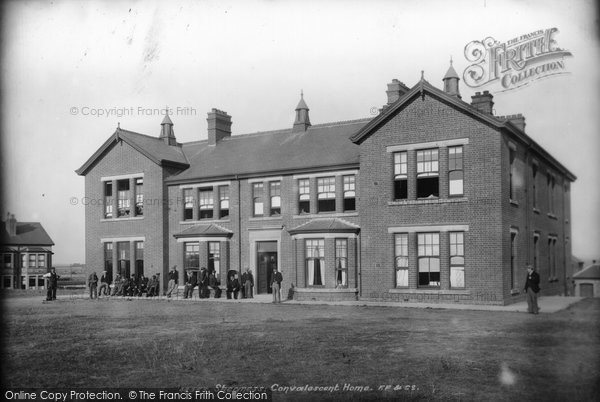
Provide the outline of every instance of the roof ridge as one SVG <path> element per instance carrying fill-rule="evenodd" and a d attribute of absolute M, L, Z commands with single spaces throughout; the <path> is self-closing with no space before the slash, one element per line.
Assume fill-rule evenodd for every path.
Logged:
<path fill-rule="evenodd" d="M 347 225 L 353 227 L 360 228 L 360 226 L 346 220 L 342 218 L 335 218 L 333 219 L 337 219 Z"/>
<path fill-rule="evenodd" d="M 164 142 L 161 138 L 153 136 L 146 134 L 141 133 L 129 130 L 126 130 L 121 128 L 120 131 L 125 133 L 126 134 L 132 134 L 142 136 L 151 139 L 160 140 L 158 141 Z"/>
<path fill-rule="evenodd" d="M 239 139 L 241 137 L 267 135 L 278 133 L 293 133 L 293 128 L 284 128 L 282 129 L 277 129 L 264 131 L 260 131 L 240 134 L 235 134 L 225 138 L 223 140 Z M 331 122 L 316 124 L 309 127 L 309 131 L 314 128 L 319 128 L 352 124 L 356 123 L 369 121 L 373 118 L 367 117 L 355 119 L 335 121 Z M 132 134 L 142 136 L 151 139 L 162 141 L 159 137 L 157 137 L 121 128 L 120 131 L 126 134 Z M 197 140 L 179 143 L 182 145 L 189 145 L 198 144 L 209 140 L 205 139 L 203 140 Z"/>
<path fill-rule="evenodd" d="M 285 128 L 281 129 L 277 129 L 265 131 L 260 131 L 247 133 L 237 134 L 232 134 L 231 136 L 223 138 L 222 141 L 228 141 L 241 138 L 242 137 L 266 135 L 271 135 L 277 133 L 294 133 L 292 128 Z M 315 128 L 331 127 L 334 126 L 348 125 L 353 123 L 366 122 L 370 121 L 372 118 L 367 117 L 357 119 L 337 121 L 312 125 L 308 129 L 308 131 Z M 191 145 L 200 143 L 208 141 L 206 140 L 196 140 L 187 142 L 183 142 L 182 145 Z M 301 135 L 302 133 L 296 133 Z"/>
<path fill-rule="evenodd" d="M 229 137 L 224 138 L 224 140 L 228 140 L 230 139 L 248 136 L 266 135 L 270 134 L 279 133 L 293 133 L 292 128 L 287 128 L 283 129 L 280 129 L 264 131 L 260 131 L 242 134 L 239 134 L 233 135 Z"/>
<path fill-rule="evenodd" d="M 325 127 L 335 125 L 343 125 L 361 122 L 364 121 L 366 122 L 371 120 L 373 118 L 369 117 L 364 117 L 366 118 L 361 118 L 348 120 L 344 120 L 331 122 L 312 125 L 309 129 L 317 127 Z"/>
<path fill-rule="evenodd" d="M 220 225 L 215 223 L 211 223 L 210 225 L 212 225 L 225 232 L 232 233 L 233 233 L 233 231 L 223 227 L 223 226 Z"/>

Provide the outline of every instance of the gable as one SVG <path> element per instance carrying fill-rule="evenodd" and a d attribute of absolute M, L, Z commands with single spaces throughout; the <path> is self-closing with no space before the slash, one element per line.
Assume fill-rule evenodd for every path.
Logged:
<path fill-rule="evenodd" d="M 439 89 L 434 87 L 425 80 L 422 80 L 394 103 L 385 107 L 380 113 L 349 138 L 355 143 L 360 145 L 403 111 L 418 102 L 424 102 L 428 99 L 433 100 L 455 111 L 474 122 L 480 123 L 505 134 L 510 138 L 521 143 L 539 157 L 545 160 L 569 180 L 574 181 L 577 177 L 572 173 L 523 131 L 511 122 L 480 111 L 474 107 L 458 98 L 450 95 Z M 422 110 L 423 116 L 415 116 L 419 119 L 427 120 L 431 119 L 437 122 L 444 122 L 444 117 L 439 108 L 432 107 Z"/>
<path fill-rule="evenodd" d="M 168 165 L 186 169 L 189 165 L 180 146 L 170 146 L 164 143 L 161 139 L 125 130 L 117 129 L 100 147 L 76 172 L 79 175 L 86 175 L 89 171 L 96 163 L 107 155 L 116 145 L 125 143 L 142 155 L 156 164 L 160 166 Z"/>
<path fill-rule="evenodd" d="M 409 110 L 415 114 L 405 113 L 406 118 L 417 119 L 416 126 L 423 126 L 431 122 L 442 122 L 452 115 L 453 111 L 461 114 L 473 120 L 498 129 L 505 125 L 492 116 L 480 112 L 465 102 L 457 98 L 453 97 L 438 89 L 433 87 L 424 80 L 414 87 L 397 101 L 383 109 L 378 116 L 373 119 L 360 130 L 350 138 L 353 142 L 360 144 L 405 110 Z"/>

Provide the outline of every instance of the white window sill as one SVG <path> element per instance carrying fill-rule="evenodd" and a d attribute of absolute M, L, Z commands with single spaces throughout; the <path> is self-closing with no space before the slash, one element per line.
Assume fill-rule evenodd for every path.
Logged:
<path fill-rule="evenodd" d="M 273 216 L 255 217 L 251 217 L 247 219 L 250 221 L 258 221 L 277 220 L 281 220 L 283 216 L 279 215 L 275 215 Z"/>
<path fill-rule="evenodd" d="M 116 222 L 123 221 L 140 220 L 144 219 L 144 216 L 139 216 L 141 217 L 132 217 L 112 218 L 104 218 L 99 221 L 103 222 Z"/>
<path fill-rule="evenodd" d="M 225 219 L 221 220 L 217 219 L 208 219 L 204 220 L 188 220 L 180 221 L 179 224 L 193 224 L 212 223 L 229 223 L 230 221 L 229 219 Z"/>
<path fill-rule="evenodd" d="M 321 217 L 347 217 L 358 216 L 358 213 L 355 211 L 351 212 L 347 212 L 339 213 L 334 212 L 328 213 L 324 212 L 315 214 L 305 214 L 293 215 L 293 219 L 300 219 L 307 218 L 309 219 Z"/>
<path fill-rule="evenodd" d="M 437 198 L 427 199 L 405 200 L 396 200 L 388 202 L 388 206 L 403 205 L 433 204 L 456 203 L 468 202 L 468 198 L 464 197 L 453 197 L 451 198 L 442 198 L 444 199 Z"/>
<path fill-rule="evenodd" d="M 547 213 L 547 216 L 551 219 L 558 220 L 557 216 L 555 214 L 551 213 Z"/>
<path fill-rule="evenodd" d="M 519 205 L 518 201 L 511 199 L 510 198 L 510 203 L 511 205 L 516 206 L 518 207 Z"/>
<path fill-rule="evenodd" d="M 468 290 L 444 289 L 445 290 L 439 289 L 417 289 L 399 288 L 395 288 L 388 291 L 390 293 L 413 294 L 427 294 L 462 295 L 469 295 L 472 293 Z"/>
<path fill-rule="evenodd" d="M 328 288 L 320 286 L 316 288 L 310 285 L 304 288 L 295 287 L 293 292 L 302 293 L 355 293 L 359 290 L 356 288 Z"/>

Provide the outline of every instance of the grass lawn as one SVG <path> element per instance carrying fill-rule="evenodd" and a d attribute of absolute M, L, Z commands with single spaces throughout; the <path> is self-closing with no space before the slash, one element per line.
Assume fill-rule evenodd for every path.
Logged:
<path fill-rule="evenodd" d="M 532 315 L 521 313 L 406 308 L 253 304 L 228 302 L 169 302 L 162 300 L 63 300 L 43 304 L 40 298 L 4 298 L 3 303 L 3 386 L 9 387 L 213 387 L 218 384 L 233 386 L 331 386 L 347 384 L 378 389 L 382 385 L 402 386 L 402 390 L 362 392 L 274 392 L 274 400 L 301 400 L 396 399 L 419 400 L 600 400 L 600 300 L 586 299 L 566 310 L 553 314 Z"/>

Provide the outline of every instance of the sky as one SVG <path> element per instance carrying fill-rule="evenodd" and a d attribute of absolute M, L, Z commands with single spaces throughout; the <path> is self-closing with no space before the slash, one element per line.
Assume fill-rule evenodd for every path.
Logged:
<path fill-rule="evenodd" d="M 169 2 L 39 1 L 4 2 L 2 28 L 2 170 L 5 189 L 1 214 L 14 213 L 19 221 L 40 221 L 54 241 L 54 264 L 84 262 L 84 178 L 74 173 L 118 127 L 158 137 L 165 107 L 170 108 L 178 142 L 206 139 L 206 113 L 215 107 L 232 115 L 233 135 L 291 127 L 301 90 L 309 107 L 312 124 L 369 117 L 387 101 L 385 85 L 395 77 L 411 88 L 422 77 L 440 88 L 451 57 L 459 76 L 471 63 L 465 58 L 465 45 L 491 36 L 502 43 L 524 34 L 556 27 L 555 41 L 574 56 L 565 59 L 566 74 L 550 77 L 519 89 L 494 94 L 496 115 L 521 113 L 526 117 L 527 133 L 578 177 L 572 188 L 573 255 L 586 260 L 600 258 L 600 185 L 599 76 L 597 65 L 600 53 L 596 8 L 593 1 L 367 1 L 173 1 Z M 468 102 L 475 91 L 460 80 L 461 98 Z"/>

